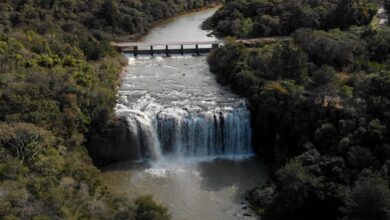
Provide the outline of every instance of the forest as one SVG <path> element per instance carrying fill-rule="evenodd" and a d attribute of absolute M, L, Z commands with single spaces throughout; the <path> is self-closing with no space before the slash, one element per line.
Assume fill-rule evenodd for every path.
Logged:
<path fill-rule="evenodd" d="M 216 74 L 219 82 L 230 87 L 239 94 L 248 98 L 251 108 L 256 150 L 268 164 L 272 179 L 267 185 L 252 190 L 246 195 L 253 209 L 264 219 L 335 219 L 358 220 L 390 219 L 390 27 L 369 25 L 376 7 L 371 3 L 358 4 L 358 1 L 328 1 L 330 5 L 320 6 L 314 1 L 308 1 L 304 11 L 316 17 L 322 17 L 316 25 L 299 22 L 308 20 L 280 20 L 281 17 L 288 19 L 283 13 L 295 10 L 295 6 L 282 10 L 271 1 L 256 0 L 240 1 L 230 1 L 204 25 L 212 27 L 215 32 L 240 38 L 245 37 L 273 35 L 291 35 L 292 40 L 265 44 L 249 48 L 235 42 L 234 38 L 227 38 L 228 43 L 212 52 L 208 58 L 210 70 Z M 242 35 L 242 31 L 236 32 L 234 22 L 246 22 L 245 19 L 253 19 L 253 26 L 247 34 Z M 345 4 L 350 4 L 349 9 L 356 17 L 334 15 L 338 10 L 329 9 L 345 8 Z M 265 17 L 277 20 L 274 28 L 265 24 Z M 293 5 L 298 1 L 287 1 Z M 252 13 L 246 9 L 256 9 Z M 305 7 L 299 1 L 299 7 Z M 330 19 L 337 19 L 337 24 Z M 330 13 L 333 16 L 322 16 Z M 267 30 L 258 27 L 263 25 Z"/>
<path fill-rule="evenodd" d="M 210 2 L 201 0 L 148 0 L 144 1 L 130 0 L 93 0 L 89 1 L 69 0 L 5 0 L 0 2 L 0 219 L 147 219 L 169 219 L 169 213 L 167 209 L 155 203 L 151 196 L 141 197 L 133 201 L 112 195 L 102 183 L 100 172 L 93 163 L 87 149 L 91 140 L 117 119 L 113 115 L 120 72 L 128 61 L 110 47 L 109 42 L 114 39 L 121 38 L 132 39 L 148 31 L 154 23 L 168 17 L 190 10 L 207 6 Z"/>
<path fill-rule="evenodd" d="M 209 55 L 210 70 L 216 74 L 218 80 L 249 100 L 252 114 L 255 149 L 269 165 L 272 180 L 266 185 L 252 190 L 246 195 L 253 209 L 264 219 L 357 219 L 361 220 L 390 219 L 390 27 L 372 24 L 379 2 L 350 0 L 331 1 L 263 0 L 229 0 L 216 14 L 204 23 L 203 28 L 212 29 L 215 35 L 243 38 L 290 35 L 292 40 L 261 45 L 249 48 L 235 42 L 233 38 L 226 38 L 226 44 Z M 135 39 L 145 33 L 158 21 L 191 10 L 207 6 L 211 2 L 202 0 L 56 0 L 2 0 L 0 4 L 0 219 L 143 219 L 170 219 L 169 210 L 154 201 L 150 195 L 131 200 L 111 194 L 103 184 L 100 172 L 89 153 L 94 146 L 90 143 L 118 121 L 113 114 L 120 73 L 128 61 L 110 47 L 109 42 L 115 39 Z M 384 7 L 390 11 L 390 0 L 384 0 Z"/>
<path fill-rule="evenodd" d="M 203 28 L 213 30 L 213 33 L 220 37 L 231 36 L 236 36 L 240 38 L 250 38 L 266 36 L 288 35 L 300 28 L 304 28 L 328 30 L 336 28 L 345 29 L 352 25 L 366 25 L 370 23 L 371 19 L 376 13 L 377 8 L 373 1 L 365 0 L 361 1 L 347 0 L 333 1 L 335 0 L 323 0 L 304 1 L 290 0 L 286 1 L 282 0 L 230 0 L 225 3 L 224 7 L 203 23 Z"/>

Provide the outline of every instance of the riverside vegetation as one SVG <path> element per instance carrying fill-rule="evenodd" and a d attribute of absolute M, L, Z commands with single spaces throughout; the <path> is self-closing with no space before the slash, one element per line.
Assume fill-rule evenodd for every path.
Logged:
<path fill-rule="evenodd" d="M 151 197 L 142 197 L 133 201 L 111 195 L 102 184 L 99 170 L 93 164 L 86 147 L 95 136 L 99 136 L 110 123 L 114 123 L 113 110 L 119 74 L 127 61 L 109 46 L 109 40 L 119 37 L 128 37 L 145 33 L 154 22 L 186 11 L 206 6 L 209 2 L 201 0 L 169 1 L 153 0 L 140 1 L 126 0 L 93 0 L 89 1 L 69 0 L 5 0 L 0 3 L 0 219 L 168 219 L 169 215 L 167 209 L 155 203 Z"/>
<path fill-rule="evenodd" d="M 264 44 L 252 49 L 231 41 L 223 47 L 217 49 L 208 56 L 211 71 L 215 73 L 219 82 L 231 86 L 236 92 L 250 99 L 256 149 L 268 163 L 272 172 L 272 181 L 265 186 L 248 192 L 248 198 L 253 209 L 264 219 L 335 219 L 384 220 L 390 218 L 390 27 L 373 27 L 369 24 L 377 8 L 374 4 L 367 1 L 344 0 L 338 1 L 300 1 L 290 0 L 284 3 L 273 0 L 231 0 L 203 25 L 209 27 L 222 36 L 248 37 L 292 34 L 292 41 Z M 384 5 L 389 6 L 388 0 Z"/>

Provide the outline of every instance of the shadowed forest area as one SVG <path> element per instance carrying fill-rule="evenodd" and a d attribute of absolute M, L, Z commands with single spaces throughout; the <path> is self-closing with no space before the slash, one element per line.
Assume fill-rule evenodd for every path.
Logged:
<path fill-rule="evenodd" d="M 239 38 L 249 38 L 267 36 L 288 35 L 300 28 L 304 28 L 328 30 L 338 28 L 343 30 L 347 29 L 352 25 L 366 25 L 370 23 L 372 18 L 377 13 L 377 4 L 373 1 L 366 0 L 362 1 L 345 0 L 335 1 L 325 0 L 327 1 L 287 1 L 277 0 L 259 1 L 255 0 L 251 1 L 236 1 L 232 0 L 226 2 L 223 8 L 217 12 L 203 24 L 203 29 L 212 29 L 217 36 L 235 36 Z"/>
<path fill-rule="evenodd" d="M 254 210 L 264 219 L 358 219 L 363 220 L 390 219 L 390 171 L 390 27 L 371 25 L 371 21 L 375 16 L 378 6 L 375 2 L 350 0 L 334 1 L 288 1 L 283 5 L 281 1 L 251 0 L 233 0 L 227 2 L 216 14 L 204 23 L 204 28 L 212 28 L 215 33 L 221 36 L 231 36 L 239 38 L 266 36 L 292 35 L 293 41 L 265 44 L 252 48 L 247 48 L 228 39 L 225 46 L 217 49 L 208 56 L 210 70 L 216 74 L 219 82 L 225 85 L 230 85 L 236 92 L 250 99 L 256 151 L 268 162 L 273 177 L 268 185 L 250 191 L 247 196 Z M 385 1 L 385 5 L 389 10 L 389 2 Z"/>
<path fill-rule="evenodd" d="M 131 39 L 148 31 L 155 22 L 191 10 L 207 6 L 210 2 L 201 0 L 172 1 L 148 0 L 144 1 L 122 0 L 94 0 L 90 1 L 66 0 L 5 0 L 0 3 L 0 219 L 169 219 L 168 210 L 155 203 L 151 197 L 142 197 L 134 201 L 112 196 L 101 182 L 100 172 L 93 164 L 85 147 L 93 137 L 97 135 L 115 120 L 113 114 L 120 71 L 129 62 L 109 46 L 109 41 L 119 37 Z"/>

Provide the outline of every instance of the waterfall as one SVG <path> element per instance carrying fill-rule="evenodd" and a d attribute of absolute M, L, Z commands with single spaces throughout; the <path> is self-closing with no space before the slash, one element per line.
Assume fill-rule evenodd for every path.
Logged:
<path fill-rule="evenodd" d="M 140 154 L 139 157 L 147 156 L 148 157 L 157 160 L 159 160 L 162 156 L 160 147 L 156 132 L 151 120 L 142 112 L 133 110 L 135 111 L 128 111 L 126 118 L 128 125 L 129 130 L 132 134 L 134 142 L 133 147 L 135 147 L 137 152 L 141 152 L 141 156 Z"/>
<path fill-rule="evenodd" d="M 151 158 L 156 160 L 179 157 L 215 157 L 224 156 L 233 157 L 237 155 L 244 156 L 250 154 L 252 149 L 251 140 L 251 130 L 250 113 L 248 109 L 246 100 L 232 93 L 229 89 L 218 84 L 214 75 L 209 72 L 205 57 L 179 56 L 164 59 L 160 57 L 151 58 L 150 56 L 144 57 L 140 56 L 136 59 L 130 59 L 129 64 L 117 97 L 117 104 L 115 110 L 117 116 L 127 120 L 126 141 L 133 152 L 137 152 L 136 158 Z"/>
<path fill-rule="evenodd" d="M 171 154 L 177 156 L 191 157 L 246 154 L 251 152 L 251 135 L 250 114 L 249 110 L 243 108 L 226 110 L 218 110 L 202 112 L 191 112 L 187 110 L 179 108 L 168 108 L 161 111 L 148 115 L 140 111 L 128 111 L 126 118 L 128 123 L 128 129 L 133 133 L 133 137 L 136 139 L 132 147 L 138 148 L 138 152 L 142 152 L 142 156 L 158 160 L 163 155 Z"/>

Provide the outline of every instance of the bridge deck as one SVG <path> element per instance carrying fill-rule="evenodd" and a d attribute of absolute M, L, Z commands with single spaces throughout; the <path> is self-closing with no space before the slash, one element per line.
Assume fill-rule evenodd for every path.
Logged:
<path fill-rule="evenodd" d="M 221 40 L 215 40 L 213 41 L 200 41 L 178 42 L 122 42 L 118 43 L 114 42 L 111 43 L 112 46 L 117 48 L 117 50 L 122 52 L 133 53 L 135 57 L 139 54 L 149 54 L 153 56 L 155 54 L 165 53 L 166 55 L 178 53 L 182 54 L 189 53 L 197 54 L 210 52 L 213 49 L 217 48 L 225 42 Z M 237 39 L 236 42 L 241 43 L 248 47 L 255 47 L 260 44 L 265 43 L 271 43 L 273 42 L 291 40 L 291 37 L 263 37 L 265 38 L 243 39 Z"/>
<path fill-rule="evenodd" d="M 213 41 L 203 41 L 171 42 L 112 42 L 111 45 L 115 47 L 122 48 L 132 47 L 136 46 L 140 47 L 151 46 L 156 46 L 177 45 L 202 45 L 219 44 L 225 42 L 222 40 L 215 40 Z M 236 42 L 247 44 L 265 43 L 267 42 L 284 41 L 291 40 L 292 38 L 288 36 L 277 36 L 273 37 L 265 37 L 249 39 L 237 39 Z"/>
<path fill-rule="evenodd" d="M 136 46 L 140 47 L 151 46 L 157 46 L 176 45 L 178 46 L 183 45 L 203 45 L 218 44 L 224 42 L 222 41 L 217 40 L 215 41 L 201 41 L 183 42 L 132 42 L 114 43 L 116 42 L 111 43 L 112 46 L 122 48 L 132 47 Z"/>

